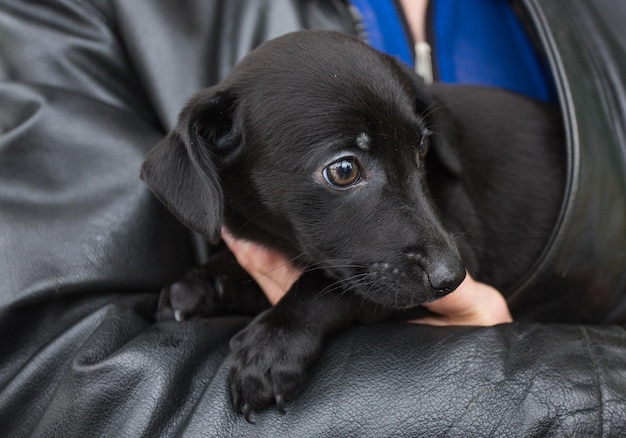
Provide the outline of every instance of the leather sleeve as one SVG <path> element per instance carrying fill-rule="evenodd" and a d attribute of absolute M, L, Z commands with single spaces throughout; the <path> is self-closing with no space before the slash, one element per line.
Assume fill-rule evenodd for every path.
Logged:
<path fill-rule="evenodd" d="M 261 41 L 300 27 L 322 27 L 354 32 L 351 16 L 341 1 L 253 1 L 40 1 L 6 0 L 0 3 L 0 344 L 0 428 L 4 436 L 117 436 L 121 437 L 156 436 L 460 436 L 618 436 L 626 429 L 626 332 L 620 325 L 569 325 L 518 323 L 488 328 L 440 328 L 392 323 L 352 328 L 331 341 L 296 400 L 288 404 L 286 415 L 271 409 L 255 414 L 256 424 L 249 424 L 231 409 L 228 397 L 228 339 L 249 321 L 241 317 L 219 317 L 182 323 L 154 323 L 153 318 L 159 288 L 199 260 L 193 237 L 154 200 L 137 176 L 146 151 L 172 126 L 180 106 L 196 89 L 219 81 L 239 58 Z"/>

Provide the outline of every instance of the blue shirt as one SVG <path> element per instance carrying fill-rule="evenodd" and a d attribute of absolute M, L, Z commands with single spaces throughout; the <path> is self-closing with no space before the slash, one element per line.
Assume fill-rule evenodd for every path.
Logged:
<path fill-rule="evenodd" d="M 546 102 L 557 103 L 557 97 L 553 79 L 548 65 L 532 44 L 524 28 L 506 0 L 430 0 L 427 21 L 428 42 L 432 49 L 433 68 L 436 80 L 452 83 L 461 83 L 500 87 Z M 351 0 L 353 6 L 361 16 L 369 44 L 375 48 L 396 57 L 409 65 L 414 65 L 414 54 L 413 43 L 400 10 L 393 0 Z"/>

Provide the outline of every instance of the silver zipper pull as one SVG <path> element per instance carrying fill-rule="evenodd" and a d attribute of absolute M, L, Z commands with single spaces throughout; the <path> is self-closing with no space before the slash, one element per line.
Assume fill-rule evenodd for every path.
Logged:
<path fill-rule="evenodd" d="M 431 51 L 431 46 L 427 42 L 421 41 L 415 43 L 415 71 L 424 81 L 428 85 L 433 84 L 433 69 Z"/>

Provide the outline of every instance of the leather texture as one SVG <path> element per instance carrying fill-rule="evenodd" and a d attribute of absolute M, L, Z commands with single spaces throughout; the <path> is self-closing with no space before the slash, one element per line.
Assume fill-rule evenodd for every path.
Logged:
<path fill-rule="evenodd" d="M 0 429 L 5 437 L 295 436 L 623 436 L 626 432 L 626 116 L 626 5 L 612 0 L 522 0 L 513 2 L 544 49 L 556 77 L 568 138 L 568 187 L 558 228 L 534 270 L 507 296 L 519 322 L 489 328 L 453 327 L 441 328 L 393 323 L 354 328 L 333 339 L 297 399 L 288 404 L 286 415 L 271 409 L 255 414 L 256 424 L 249 424 L 231 409 L 228 396 L 228 339 L 250 320 L 237 317 L 219 317 L 182 323 L 155 323 L 153 318 L 159 287 L 199 261 L 201 250 L 193 236 L 157 203 L 137 175 L 146 152 L 172 127 L 181 106 L 195 90 L 218 82 L 246 52 L 265 40 L 299 28 L 326 28 L 357 34 L 349 8 L 339 0 L 180 1 L 152 0 L 37 1 L 5 0 L 0 3 L 0 329 Z"/>
<path fill-rule="evenodd" d="M 626 17 L 626 4 L 607 1 L 591 2 L 540 2 L 531 0 L 516 2 L 533 23 L 554 73 L 564 114 L 568 153 L 567 161 L 568 179 L 560 219 L 550 243 L 534 269 L 507 296 L 516 317 L 572 323 L 613 323 L 626 321 L 626 161 L 626 84 L 625 75 L 626 35 L 620 20 Z"/>

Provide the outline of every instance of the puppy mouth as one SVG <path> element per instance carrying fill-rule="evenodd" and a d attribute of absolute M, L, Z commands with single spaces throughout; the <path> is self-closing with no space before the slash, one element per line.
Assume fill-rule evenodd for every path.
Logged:
<path fill-rule="evenodd" d="M 437 274 L 430 274 L 418 264 L 413 264 L 401 266 L 388 262 L 373 262 L 364 273 L 355 276 L 352 278 L 367 278 L 368 281 L 349 281 L 349 288 L 353 290 L 367 300 L 386 307 L 400 310 L 412 308 L 441 298 L 454 291 L 460 284 L 465 276 L 465 271 L 460 275 L 452 271 L 444 281 L 431 279 Z"/>

